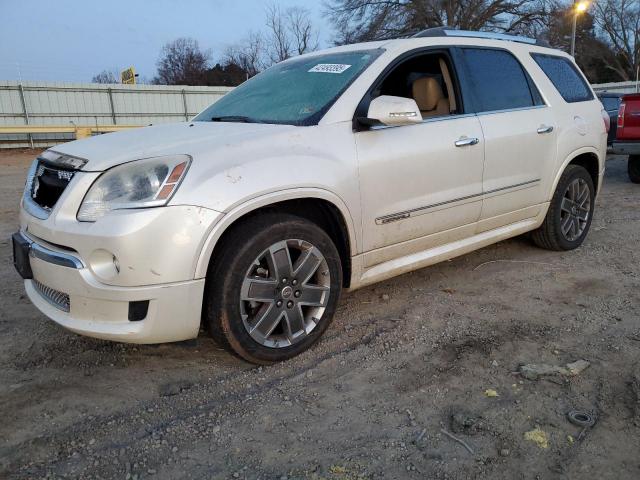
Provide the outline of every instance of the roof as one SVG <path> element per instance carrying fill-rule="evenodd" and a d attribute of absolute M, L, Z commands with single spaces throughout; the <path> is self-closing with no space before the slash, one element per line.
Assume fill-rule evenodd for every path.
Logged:
<path fill-rule="evenodd" d="M 549 46 L 545 42 L 541 42 L 533 38 L 523 36 L 500 33 L 462 30 L 449 27 L 438 27 L 426 29 L 416 34 L 411 38 L 442 37 L 455 37 L 478 38 L 509 41 L 534 45 Z"/>
<path fill-rule="evenodd" d="M 502 43 L 505 47 L 509 44 L 515 48 L 524 48 L 528 50 L 543 53 L 569 56 L 564 52 L 554 49 L 544 42 L 528 37 L 498 33 L 462 30 L 454 29 L 450 27 L 438 27 L 422 31 L 410 37 L 358 43 L 333 47 L 304 54 L 303 57 L 309 57 L 326 54 L 378 49 L 392 51 L 396 50 L 400 51 L 406 48 L 407 44 L 419 47 L 427 45 L 440 45 L 444 43 L 448 45 L 465 45 L 469 43 L 495 47 Z"/>

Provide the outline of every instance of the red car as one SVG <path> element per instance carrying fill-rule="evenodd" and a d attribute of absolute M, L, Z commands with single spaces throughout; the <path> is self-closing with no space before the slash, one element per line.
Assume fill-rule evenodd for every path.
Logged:
<path fill-rule="evenodd" d="M 631 181 L 635 183 L 640 183 L 640 93 L 630 94 L 624 96 L 620 105 L 618 114 L 616 139 L 613 144 L 613 151 L 616 153 L 629 155 L 628 164 L 628 171 Z"/>

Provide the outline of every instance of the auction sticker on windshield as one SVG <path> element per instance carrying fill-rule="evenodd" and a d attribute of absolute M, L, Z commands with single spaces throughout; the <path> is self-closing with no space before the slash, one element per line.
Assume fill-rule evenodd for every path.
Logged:
<path fill-rule="evenodd" d="M 309 70 L 310 73 L 329 73 L 340 74 L 347 70 L 352 65 L 342 64 L 318 64 Z"/>

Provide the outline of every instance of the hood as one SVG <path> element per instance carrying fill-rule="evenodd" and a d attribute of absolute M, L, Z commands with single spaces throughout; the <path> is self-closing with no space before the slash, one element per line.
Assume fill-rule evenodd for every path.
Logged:
<path fill-rule="evenodd" d="M 85 159 L 87 162 L 81 170 L 88 171 L 103 171 L 116 165 L 134 160 L 164 155 L 183 154 L 191 155 L 195 160 L 201 152 L 210 152 L 215 149 L 223 147 L 237 147 L 244 143 L 251 142 L 264 137 L 296 129 L 296 127 L 288 125 L 218 122 L 192 122 L 190 123 L 167 124 L 139 128 L 100 135 L 85 139 L 62 144 L 52 148 L 53 151 Z"/>

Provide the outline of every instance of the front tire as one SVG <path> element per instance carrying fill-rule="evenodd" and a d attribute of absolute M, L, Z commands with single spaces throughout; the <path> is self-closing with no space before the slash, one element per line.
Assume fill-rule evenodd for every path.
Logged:
<path fill-rule="evenodd" d="M 628 160 L 628 174 L 631 181 L 632 182 L 637 184 L 640 183 L 640 155 L 629 155 Z"/>
<path fill-rule="evenodd" d="M 330 237 L 318 226 L 298 216 L 273 212 L 252 217 L 231 228 L 226 235 L 207 276 L 204 319 L 212 336 L 223 346 L 250 362 L 257 364 L 269 364 L 289 359 L 303 352 L 315 343 L 330 324 L 340 297 L 342 285 L 342 272 L 339 254 Z"/>
<path fill-rule="evenodd" d="M 550 250 L 563 251 L 575 249 L 582 244 L 589 230 L 593 215 L 595 203 L 595 190 L 592 178 L 584 167 L 577 165 L 569 165 L 563 173 L 550 203 L 549 209 L 542 225 L 536 230 L 532 232 L 532 239 L 537 246 Z"/>

